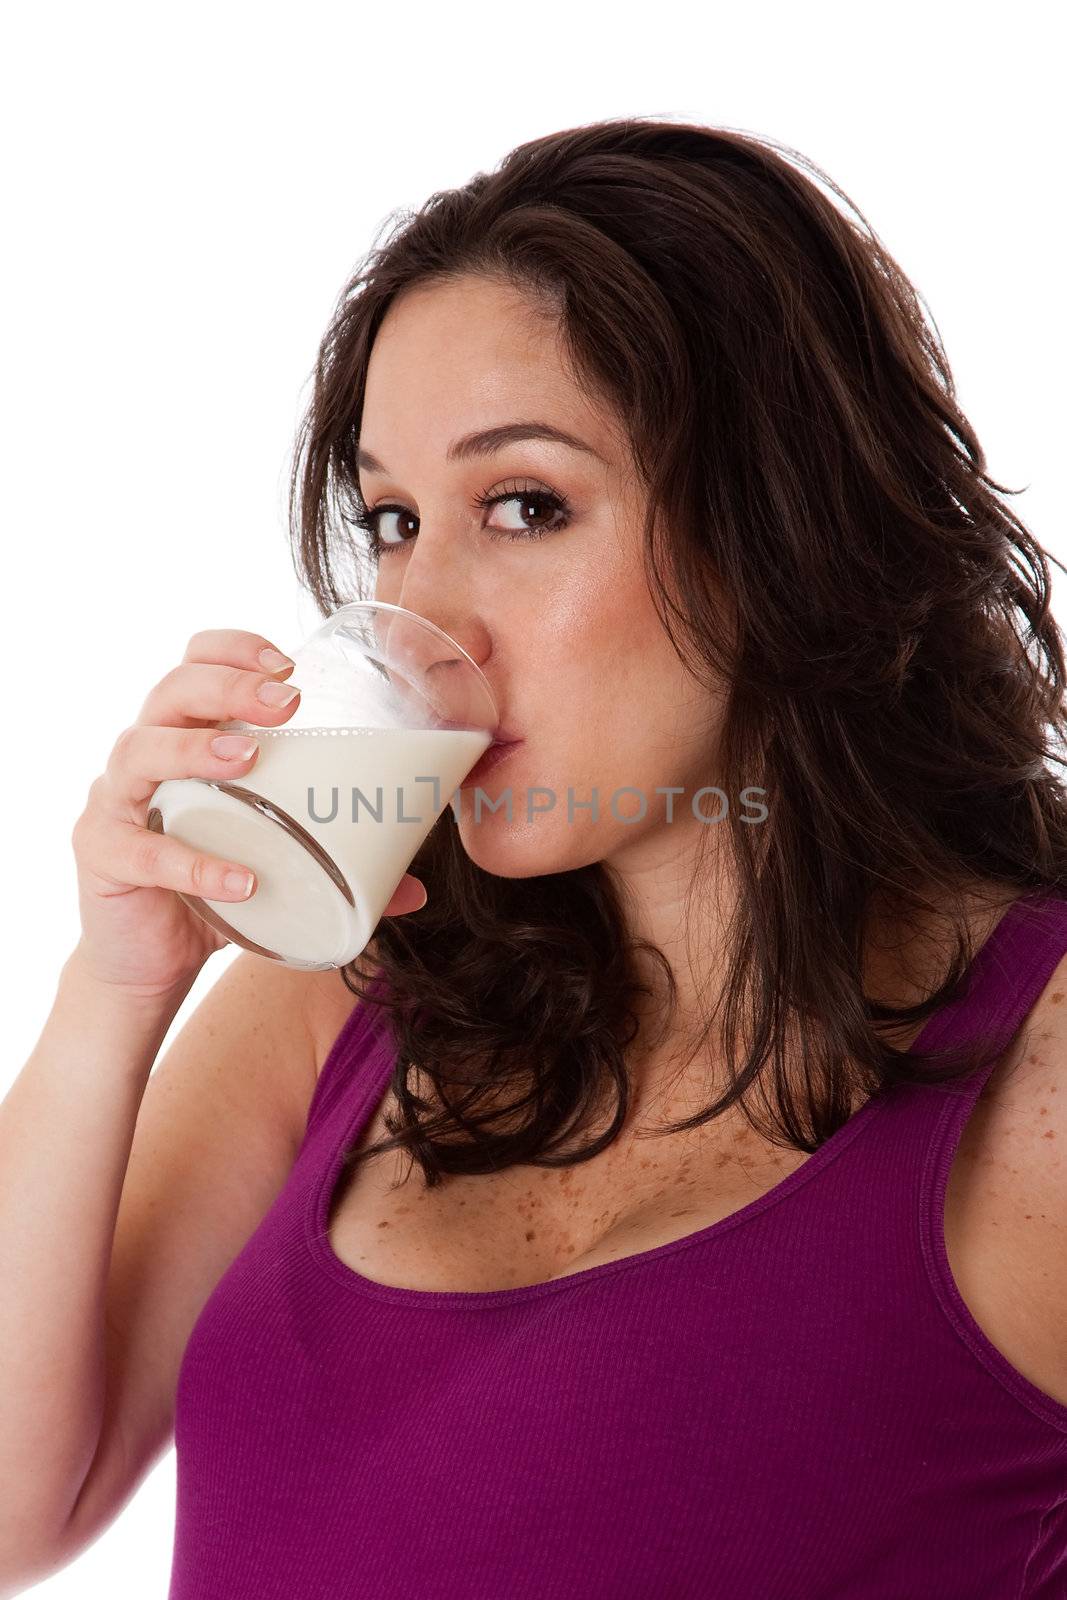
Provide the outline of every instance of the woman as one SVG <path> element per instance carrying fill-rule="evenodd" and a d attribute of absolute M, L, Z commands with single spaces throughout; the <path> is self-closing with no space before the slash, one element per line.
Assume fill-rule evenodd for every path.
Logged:
<path fill-rule="evenodd" d="M 222 717 L 282 726 L 295 704 L 256 707 L 255 690 L 291 671 L 251 632 L 201 633 L 122 736 L 74 831 L 84 925 L 38 1047 L 3 1105 L 10 1274 L 5 1447 L 19 1483 L 3 1524 L 1 1575 L 16 1584 L 67 1560 L 112 1518 L 172 1435 L 179 1453 L 172 1599 L 254 1596 L 1053 1596 L 1067 1569 L 1067 1292 L 1063 988 L 1067 942 L 1067 813 L 1053 764 L 1065 668 L 1044 551 L 1002 502 L 913 291 L 883 247 L 770 142 L 722 130 L 636 119 L 593 124 L 537 140 L 410 216 L 345 289 L 324 340 L 293 469 L 293 523 L 304 578 L 325 612 L 351 595 L 339 566 L 354 557 L 355 587 L 428 616 L 463 644 L 491 680 L 510 749 L 440 817 L 361 963 L 313 979 L 242 954 L 196 1012 L 150 1082 L 158 1042 L 219 937 L 188 914 L 175 889 L 223 897 L 227 866 L 144 831 L 146 797 L 162 776 L 254 771 L 254 754 L 224 767 L 209 745 Z M 45 1427 L 54 1446 L 31 1471 L 31 1442 Z"/>

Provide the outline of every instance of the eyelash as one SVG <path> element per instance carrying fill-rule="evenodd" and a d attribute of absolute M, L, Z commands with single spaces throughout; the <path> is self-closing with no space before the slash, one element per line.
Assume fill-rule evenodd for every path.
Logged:
<path fill-rule="evenodd" d="M 560 532 L 569 525 L 573 511 L 567 499 L 550 489 L 519 483 L 517 487 L 507 486 L 495 492 L 485 491 L 473 497 L 472 505 L 479 510 L 514 499 L 542 502 L 553 510 L 559 519 L 555 526 L 549 528 L 518 530 L 486 530 L 491 538 L 506 541 L 543 538 L 547 534 Z M 404 507 L 389 503 L 384 503 L 371 509 L 365 508 L 350 520 L 368 535 L 372 557 L 379 558 L 383 552 L 398 550 L 412 541 L 408 537 L 391 543 L 384 543 L 379 537 L 376 518 L 387 511 L 410 516 L 415 515 Z"/>

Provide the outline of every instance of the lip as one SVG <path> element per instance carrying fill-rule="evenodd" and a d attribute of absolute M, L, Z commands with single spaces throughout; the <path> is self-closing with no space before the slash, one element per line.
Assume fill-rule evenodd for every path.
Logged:
<path fill-rule="evenodd" d="M 460 787 L 463 788 L 476 785 L 523 743 L 521 739 L 504 740 L 499 737 L 490 745 L 464 779 Z"/>

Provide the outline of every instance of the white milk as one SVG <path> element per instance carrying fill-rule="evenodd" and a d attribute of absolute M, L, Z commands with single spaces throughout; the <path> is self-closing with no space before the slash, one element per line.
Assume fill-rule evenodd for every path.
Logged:
<path fill-rule="evenodd" d="M 166 780 L 158 786 L 149 803 L 160 810 L 165 833 L 215 856 L 249 866 L 257 874 L 257 888 L 247 901 L 203 901 L 229 928 L 293 966 L 318 967 L 343 964 L 363 951 L 388 902 L 422 842 L 459 785 L 489 745 L 493 735 L 475 730 L 333 727 L 265 729 L 253 728 L 261 750 L 247 773 L 219 782 L 196 779 Z M 312 849 L 229 790 L 249 790 L 282 811 L 326 853 L 351 890 L 353 906 Z M 433 786 L 430 775 L 440 778 L 437 813 Z"/>

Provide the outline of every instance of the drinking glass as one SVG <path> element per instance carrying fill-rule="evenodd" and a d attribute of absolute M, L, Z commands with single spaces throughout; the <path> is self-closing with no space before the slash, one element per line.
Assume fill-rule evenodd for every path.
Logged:
<path fill-rule="evenodd" d="M 342 966 L 362 952 L 410 863 L 453 793 L 492 743 L 500 718 L 488 682 L 472 658 L 439 627 L 412 611 L 380 601 L 357 601 L 341 606 L 294 651 L 290 681 L 302 691 L 298 707 L 284 727 L 267 728 L 236 719 L 220 723 L 218 728 L 254 734 L 260 751 L 248 773 L 236 781 L 196 778 L 163 780 L 150 798 L 147 826 L 216 856 L 245 864 L 256 872 L 257 886 L 246 902 L 219 901 L 179 892 L 189 908 L 238 945 L 291 967 L 317 971 Z"/>

